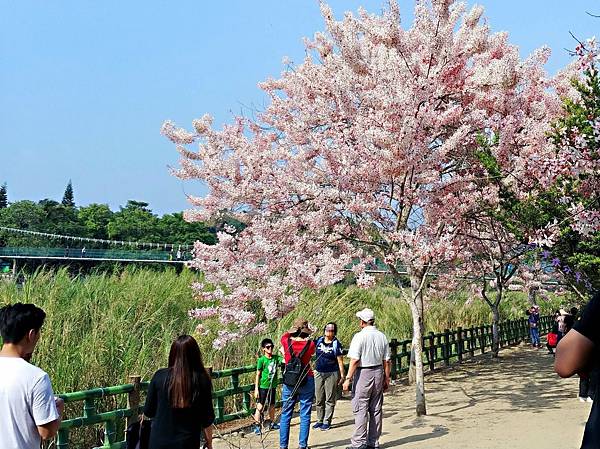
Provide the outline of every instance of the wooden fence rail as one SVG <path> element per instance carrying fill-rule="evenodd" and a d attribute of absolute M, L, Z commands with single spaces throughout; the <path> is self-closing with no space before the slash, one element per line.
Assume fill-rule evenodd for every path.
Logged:
<path fill-rule="evenodd" d="M 59 395 L 66 403 L 83 402 L 82 416 L 66 419 L 61 424 L 56 442 L 57 449 L 69 449 L 70 430 L 83 427 L 102 425 L 104 430 L 103 445 L 99 448 L 108 449 L 125 449 L 125 442 L 122 432 L 120 438 L 118 430 L 137 420 L 142 408 L 140 393 L 146 391 L 149 383 L 141 381 L 140 376 L 131 376 L 129 384 L 68 393 Z M 429 333 L 423 337 L 423 362 L 426 371 L 431 371 L 485 352 L 492 347 L 492 325 L 485 325 L 466 329 L 446 330 L 441 333 Z M 210 372 L 212 379 L 229 379 L 229 387 L 214 390 L 212 395 L 217 424 L 249 416 L 254 412 L 251 395 L 254 389 L 255 364 L 241 367 Z M 392 379 L 397 380 L 401 374 L 409 371 L 411 354 L 411 340 L 398 341 L 394 337 L 390 342 L 392 368 L 391 373 Z M 499 327 L 500 347 L 514 344 L 530 337 L 527 319 L 501 322 Z M 97 412 L 96 401 L 102 398 L 127 394 L 127 407 L 104 412 Z M 552 324 L 552 316 L 540 317 L 540 335 L 547 334 Z M 240 377 L 245 377 L 245 384 Z"/>

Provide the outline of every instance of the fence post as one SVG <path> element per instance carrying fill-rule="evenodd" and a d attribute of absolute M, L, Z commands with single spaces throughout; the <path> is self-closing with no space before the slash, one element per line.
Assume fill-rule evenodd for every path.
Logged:
<path fill-rule="evenodd" d="M 87 398 L 84 400 L 83 417 L 87 418 L 92 416 L 96 414 L 96 411 L 95 402 L 94 398 Z"/>
<path fill-rule="evenodd" d="M 244 392 L 243 395 L 243 406 L 245 410 L 249 415 L 251 411 L 251 396 L 249 392 Z"/>
<path fill-rule="evenodd" d="M 224 421 L 223 420 L 225 405 L 224 399 L 221 395 L 217 398 L 216 415 L 216 423 L 220 423 Z"/>
<path fill-rule="evenodd" d="M 390 343 L 391 357 L 391 378 L 395 380 L 398 376 L 398 342 L 396 338 L 392 338 Z"/>
<path fill-rule="evenodd" d="M 57 449 L 68 449 L 69 445 L 69 429 L 60 429 L 59 428 L 57 437 L 56 444 Z"/>
<path fill-rule="evenodd" d="M 464 348 L 463 346 L 464 342 L 463 337 L 463 331 L 462 327 L 458 327 L 457 344 L 457 351 L 458 361 L 462 363 L 463 357 L 463 352 Z"/>
<path fill-rule="evenodd" d="M 116 424 L 114 419 L 112 420 L 106 421 L 104 424 L 104 447 L 106 447 L 110 448 L 115 441 L 116 429 Z"/>
<path fill-rule="evenodd" d="M 471 357 L 474 357 L 474 352 L 476 344 L 474 332 L 474 328 L 472 326 L 469 330 L 469 353 Z"/>
<path fill-rule="evenodd" d="M 125 432 L 129 425 L 139 421 L 140 392 L 140 388 L 141 376 L 137 375 L 130 375 L 129 378 L 130 383 L 133 385 L 133 390 L 128 394 L 127 399 L 127 409 L 134 409 L 134 414 L 130 417 L 126 417 Z"/>
<path fill-rule="evenodd" d="M 485 353 L 485 347 L 486 341 L 485 330 L 484 326 L 480 326 L 479 329 L 479 339 L 481 354 Z"/>
<path fill-rule="evenodd" d="M 408 351 L 408 343 L 409 342 L 405 341 L 402 344 L 402 353 L 407 359 L 406 364 L 407 368 L 407 372 L 410 368 L 410 351 Z M 402 362 L 400 358 L 399 368 L 401 371 L 402 366 Z"/>
<path fill-rule="evenodd" d="M 444 330 L 443 341 L 443 352 L 444 364 L 446 367 L 449 366 L 450 362 L 451 345 L 450 344 L 450 332 L 449 328 Z"/>
<path fill-rule="evenodd" d="M 434 371 L 435 367 L 436 350 L 435 345 L 435 340 L 434 333 L 430 332 L 428 337 L 429 343 L 429 347 L 428 351 L 429 357 L 429 367 L 430 371 Z"/>
<path fill-rule="evenodd" d="M 239 374 L 235 373 L 231 375 L 231 386 L 234 390 L 239 388 Z"/>

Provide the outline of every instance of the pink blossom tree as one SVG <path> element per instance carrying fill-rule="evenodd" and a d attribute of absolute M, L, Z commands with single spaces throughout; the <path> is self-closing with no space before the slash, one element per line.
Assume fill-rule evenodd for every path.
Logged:
<path fill-rule="evenodd" d="M 271 101 L 257 119 L 239 118 L 221 130 L 214 130 L 209 115 L 195 121 L 191 133 L 166 121 L 161 131 L 176 144 L 182 158 L 176 176 L 202 181 L 209 190 L 205 197 L 189 197 L 195 209 L 186 212 L 186 220 L 205 220 L 225 213 L 246 224 L 244 230 L 224 229 L 214 247 L 197 242 L 192 266 L 205 273 L 206 284 L 194 286 L 198 294 L 207 304 L 189 313 L 199 318 L 218 317 L 222 326 L 215 345 L 264 328 L 264 322 L 277 319 L 294 309 L 301 288 L 320 288 L 341 280 L 350 265 L 359 285 L 367 288 L 376 280 L 365 271 L 375 259 L 385 262 L 400 289 L 402 268 L 407 270 L 411 287 L 402 290 L 413 316 L 413 345 L 416 367 L 416 411 L 419 416 L 426 413 L 422 357 L 423 305 L 427 276 L 438 267 L 453 263 L 463 250 L 459 235 L 466 213 L 473 210 L 482 197 L 495 202 L 499 191 L 492 184 L 481 186 L 472 161 L 478 148 L 477 135 L 491 129 L 499 136 L 498 157 L 512 158 L 517 145 L 521 153 L 535 154 L 544 142 L 547 113 L 555 109 L 554 98 L 548 92 L 551 85 L 537 67 L 546 60 L 548 50 L 540 50 L 524 63 L 505 33 L 493 34 L 481 19 L 483 9 L 477 6 L 467 12 L 463 4 L 447 0 L 416 3 L 414 23 L 407 30 L 401 26 L 399 8 L 394 0 L 380 17 L 361 10 L 337 22 L 328 6 L 320 5 L 328 33 L 318 33 L 306 43 L 307 55 L 301 64 L 291 65 L 280 77 L 259 84 Z M 515 177 L 525 177 L 528 166 L 515 164 Z M 197 142 L 197 151 L 188 147 Z"/>

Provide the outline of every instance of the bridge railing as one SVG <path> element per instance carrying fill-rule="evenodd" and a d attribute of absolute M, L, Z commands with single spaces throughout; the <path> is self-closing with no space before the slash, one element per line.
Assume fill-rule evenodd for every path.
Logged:
<path fill-rule="evenodd" d="M 100 259 L 123 260 L 145 260 L 172 261 L 191 260 L 191 252 L 181 252 L 178 260 L 177 253 L 156 249 L 141 250 L 113 249 L 78 248 L 54 247 L 0 247 L 0 257 L 24 257 L 74 259 Z"/>
<path fill-rule="evenodd" d="M 114 449 L 125 449 L 125 442 L 117 436 L 130 422 L 136 421 L 142 410 L 139 393 L 146 391 L 149 383 L 140 381 L 139 377 L 134 377 L 131 384 L 82 391 L 58 395 L 67 403 L 83 402 L 82 416 L 66 419 L 61 424 L 57 440 L 57 449 L 68 449 L 71 430 L 83 427 L 103 425 L 104 434 L 101 448 Z M 423 338 L 423 354 L 424 370 L 428 372 L 475 355 L 484 353 L 492 346 L 492 325 L 484 325 L 465 329 L 447 330 L 441 333 L 430 333 Z M 210 372 L 215 384 L 225 381 L 228 385 L 223 388 L 213 390 L 213 402 L 217 424 L 249 416 L 255 411 L 252 405 L 252 394 L 255 387 L 254 382 L 255 364 L 241 367 Z M 392 379 L 397 379 L 409 370 L 411 353 L 411 340 L 390 339 L 392 370 Z M 529 337 L 529 327 L 526 319 L 501 322 L 499 326 L 500 347 L 515 344 Z M 103 397 L 127 394 L 127 407 L 99 413 L 96 408 L 96 401 Z M 546 334 L 552 326 L 553 318 L 545 315 L 539 322 L 540 334 Z"/>

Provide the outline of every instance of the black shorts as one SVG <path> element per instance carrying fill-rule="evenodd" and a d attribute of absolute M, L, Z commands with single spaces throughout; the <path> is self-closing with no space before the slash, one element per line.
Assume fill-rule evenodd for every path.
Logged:
<path fill-rule="evenodd" d="M 259 388 L 259 397 L 257 402 L 261 404 L 266 408 L 275 405 L 276 393 L 276 389 L 274 388 L 262 389 L 264 388 Z"/>

